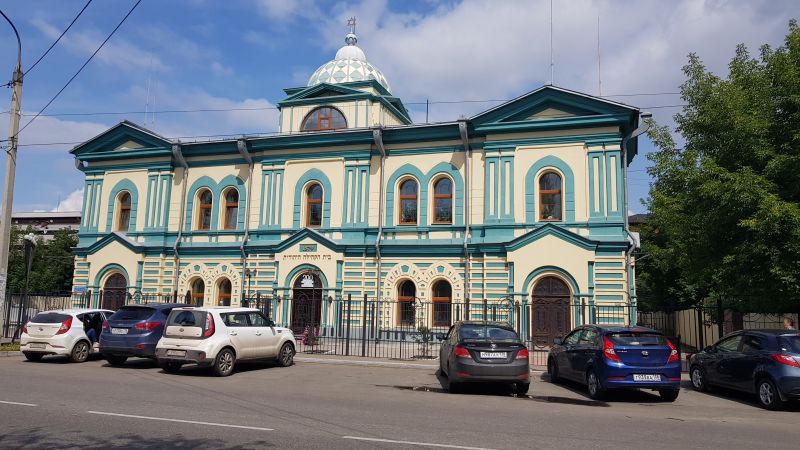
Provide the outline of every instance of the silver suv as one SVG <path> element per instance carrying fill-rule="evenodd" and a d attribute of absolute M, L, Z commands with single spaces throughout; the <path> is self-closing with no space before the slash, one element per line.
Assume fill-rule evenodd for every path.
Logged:
<path fill-rule="evenodd" d="M 166 372 L 176 373 L 183 365 L 192 363 L 211 368 L 217 376 L 229 376 L 233 371 L 236 360 L 275 360 L 279 365 L 284 367 L 292 365 L 296 347 L 296 341 L 291 329 L 278 327 L 258 310 L 253 308 L 226 307 L 220 308 L 185 307 L 173 309 L 168 317 L 164 330 L 164 334 L 156 346 L 156 357 L 159 363 Z"/>

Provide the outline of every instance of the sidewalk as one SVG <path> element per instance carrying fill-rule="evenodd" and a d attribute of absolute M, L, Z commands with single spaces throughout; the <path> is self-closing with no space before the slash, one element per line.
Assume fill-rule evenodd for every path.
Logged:
<path fill-rule="evenodd" d="M 325 364 L 357 365 L 366 366 L 390 367 L 412 369 L 430 369 L 437 370 L 439 367 L 438 359 L 422 360 L 403 360 L 384 358 L 377 358 L 354 356 L 328 355 L 306 355 L 302 353 L 298 353 L 295 357 L 295 361 L 302 362 Z M 531 365 L 532 372 L 545 372 L 547 367 Z"/>

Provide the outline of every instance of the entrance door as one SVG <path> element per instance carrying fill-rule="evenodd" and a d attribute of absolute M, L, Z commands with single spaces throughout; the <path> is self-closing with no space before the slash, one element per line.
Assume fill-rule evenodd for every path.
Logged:
<path fill-rule="evenodd" d="M 127 281 L 121 273 L 115 273 L 106 279 L 103 289 L 101 303 L 101 308 L 115 311 L 125 304 L 127 297 Z"/>
<path fill-rule="evenodd" d="M 309 333 L 313 333 L 313 329 L 319 328 L 321 321 L 323 289 L 319 276 L 311 272 L 305 272 L 298 277 L 295 282 L 293 288 L 293 293 L 291 319 L 291 329 L 296 334 L 302 334 L 307 326 L 309 328 Z"/>
<path fill-rule="evenodd" d="M 570 291 L 566 283 L 557 277 L 550 276 L 540 279 L 535 285 L 532 298 L 532 310 L 531 319 L 532 341 L 535 346 L 544 347 L 552 345 L 555 338 L 562 338 L 571 330 L 570 301 Z"/>

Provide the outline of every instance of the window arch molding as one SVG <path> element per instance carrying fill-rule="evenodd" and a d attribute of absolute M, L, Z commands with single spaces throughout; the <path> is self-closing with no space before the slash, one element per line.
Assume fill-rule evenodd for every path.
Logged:
<path fill-rule="evenodd" d="M 343 112 L 339 109 L 330 105 L 322 105 L 311 110 L 306 114 L 301 123 L 300 128 L 300 132 L 326 131 L 330 131 L 347 128 L 347 119 Z M 307 125 L 311 127 L 307 129 Z"/>
<path fill-rule="evenodd" d="M 294 205 L 293 214 L 293 228 L 298 229 L 305 226 L 303 220 L 305 215 L 303 209 L 305 206 L 305 190 L 311 182 L 318 182 L 322 187 L 323 191 L 322 214 L 323 212 L 321 228 L 330 228 L 331 206 L 331 198 L 333 195 L 330 180 L 321 170 L 315 168 L 307 171 L 299 178 L 295 185 Z"/>
<path fill-rule="evenodd" d="M 138 205 L 138 191 L 135 184 L 128 179 L 123 179 L 116 183 L 110 192 L 108 201 L 107 230 L 112 231 L 117 231 L 117 219 L 119 211 L 118 205 L 118 201 L 122 192 L 126 191 L 130 194 L 131 200 L 130 217 L 128 231 L 136 231 L 136 224 Z"/>
<path fill-rule="evenodd" d="M 187 191 L 187 205 L 185 213 L 184 227 L 184 231 L 190 231 L 195 230 L 198 211 L 198 198 L 197 194 L 200 189 L 207 188 L 212 192 L 214 204 L 212 207 L 212 213 L 210 230 L 214 230 L 223 229 L 225 223 L 220 223 L 220 214 L 222 210 L 219 205 L 221 200 L 224 200 L 221 194 L 230 187 L 236 187 L 239 193 L 239 203 L 237 219 L 237 230 L 242 230 L 244 223 L 245 207 L 247 199 L 247 194 L 245 189 L 243 180 L 236 176 L 232 175 L 227 175 L 218 182 L 216 182 L 208 176 L 203 176 L 199 178 L 192 183 Z"/>
<path fill-rule="evenodd" d="M 571 223 L 575 221 L 574 175 L 569 165 L 559 158 L 550 155 L 536 161 L 527 172 L 525 179 L 525 199 L 526 223 L 534 223 L 539 222 L 539 212 L 537 208 L 539 200 L 539 180 L 541 175 L 548 171 L 554 171 L 562 177 L 562 208 L 563 214 L 561 222 Z"/>
<path fill-rule="evenodd" d="M 397 215 L 396 210 L 398 202 L 399 190 L 398 180 L 403 177 L 412 176 L 419 180 L 418 215 L 418 226 L 428 226 L 429 195 L 432 190 L 431 180 L 436 179 L 442 175 L 446 175 L 451 178 L 454 184 L 453 207 L 453 226 L 463 226 L 464 222 L 463 212 L 464 208 L 464 184 L 462 175 L 458 167 L 448 162 L 441 162 L 430 169 L 427 173 L 423 173 L 420 169 L 411 164 L 405 164 L 397 169 L 387 180 L 386 189 L 386 205 L 385 222 L 386 226 L 393 226 L 397 224 Z"/>

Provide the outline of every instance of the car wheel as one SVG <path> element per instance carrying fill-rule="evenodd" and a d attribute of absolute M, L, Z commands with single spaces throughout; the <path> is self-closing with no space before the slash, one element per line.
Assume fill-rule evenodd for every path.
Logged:
<path fill-rule="evenodd" d="M 595 373 L 594 369 L 590 369 L 587 373 L 586 379 L 588 391 L 590 398 L 597 400 L 602 399 L 605 395 L 605 390 L 602 386 L 599 379 Z"/>
<path fill-rule="evenodd" d="M 550 358 L 548 361 L 548 372 L 550 379 L 550 383 L 558 383 L 560 380 L 558 372 L 558 366 L 554 359 Z"/>
<path fill-rule="evenodd" d="M 704 392 L 708 391 L 708 383 L 707 385 L 705 370 L 700 366 L 692 366 L 690 370 L 690 376 L 692 384 L 693 389 L 700 392 Z"/>
<path fill-rule="evenodd" d="M 293 346 L 288 342 L 283 344 L 279 353 L 277 361 L 281 367 L 287 367 L 292 365 L 295 352 Z"/>
<path fill-rule="evenodd" d="M 660 396 L 663 401 L 669 402 L 673 402 L 678 398 L 680 390 L 667 389 L 663 389 L 665 390 L 660 390 L 658 391 Z"/>
<path fill-rule="evenodd" d="M 161 364 L 162 369 L 166 372 L 168 373 L 172 373 L 173 374 L 179 372 L 182 366 L 182 364 L 178 362 L 166 362 Z"/>
<path fill-rule="evenodd" d="M 213 369 L 214 374 L 218 376 L 223 377 L 228 376 L 232 374 L 235 362 L 235 356 L 232 350 L 225 348 L 220 351 L 217 355 L 214 362 Z"/>
<path fill-rule="evenodd" d="M 519 382 L 515 382 L 517 383 L 514 383 L 514 389 L 516 394 L 520 396 L 526 395 L 528 392 L 530 388 L 530 383 Z"/>
<path fill-rule="evenodd" d="M 126 356 L 112 355 L 108 355 L 104 358 L 113 366 L 120 366 L 124 364 L 126 362 L 127 358 Z"/>
<path fill-rule="evenodd" d="M 37 362 L 41 360 L 45 354 L 41 353 L 29 352 L 24 352 L 24 354 L 25 358 L 29 361 Z"/>
<path fill-rule="evenodd" d="M 761 378 L 757 384 L 757 393 L 759 404 L 764 408 L 770 410 L 778 410 L 782 408 L 785 402 L 780 397 L 780 395 L 776 386 L 769 378 Z"/>
<path fill-rule="evenodd" d="M 75 363 L 80 363 L 84 362 L 88 359 L 90 352 L 90 348 L 88 342 L 81 340 L 76 343 L 72 350 L 70 356 L 70 360 Z"/>

